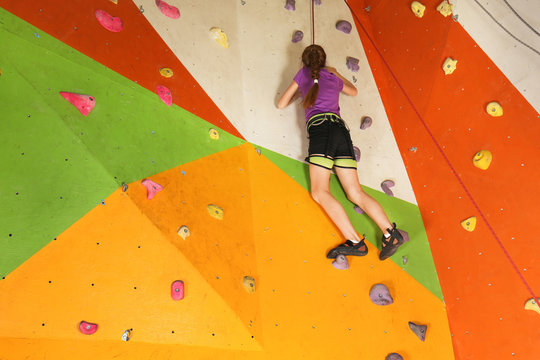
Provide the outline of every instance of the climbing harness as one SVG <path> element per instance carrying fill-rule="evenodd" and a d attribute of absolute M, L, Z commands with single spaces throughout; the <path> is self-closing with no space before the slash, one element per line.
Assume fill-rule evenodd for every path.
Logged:
<path fill-rule="evenodd" d="M 402 92 L 416 114 L 421 123 L 445 161 L 463 189 L 485 223 L 501 249 L 517 274 L 520 279 L 537 303 L 540 303 L 539 298 L 534 293 L 532 289 L 520 271 L 501 241 L 493 228 L 468 189 L 458 174 L 456 170 L 444 152 L 441 146 L 423 119 L 420 113 L 399 81 L 381 52 L 359 19 L 355 12 L 349 4 L 347 0 L 343 0 L 351 12 L 357 24 L 362 30 L 365 35 L 380 57 L 395 82 Z"/>

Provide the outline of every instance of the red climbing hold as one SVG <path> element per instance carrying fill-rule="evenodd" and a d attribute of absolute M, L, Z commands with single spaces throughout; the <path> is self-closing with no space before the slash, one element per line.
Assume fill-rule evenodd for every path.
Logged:
<path fill-rule="evenodd" d="M 106 29 L 112 32 L 119 32 L 123 29 L 123 25 L 122 20 L 118 17 L 114 17 L 109 14 L 103 10 L 99 9 L 95 11 L 95 15 L 99 23 Z"/>
<path fill-rule="evenodd" d="M 81 321 L 81 322 L 79 325 L 79 329 L 82 333 L 86 335 L 90 335 L 94 334 L 97 330 L 99 325 L 91 323 L 85 321 Z"/>
<path fill-rule="evenodd" d="M 171 295 L 172 299 L 176 301 L 181 300 L 184 298 L 184 285 L 183 281 L 179 280 L 172 282 L 171 289 Z"/>
<path fill-rule="evenodd" d="M 88 95 L 84 95 L 67 92 L 60 92 L 61 96 L 63 97 L 80 111 L 82 115 L 87 116 L 91 112 L 94 107 L 96 102 L 94 97 Z"/>
<path fill-rule="evenodd" d="M 160 185 L 148 179 L 144 179 L 142 182 L 142 185 L 145 186 L 148 192 L 147 195 L 147 199 L 151 199 L 159 192 L 164 188 Z"/>
<path fill-rule="evenodd" d="M 180 17 L 180 13 L 179 9 L 171 5 L 170 5 L 164 1 L 160 0 L 156 0 L 155 2 L 158 7 L 162 13 L 168 17 L 175 19 L 179 18 Z"/>
<path fill-rule="evenodd" d="M 158 85 L 157 88 L 157 94 L 166 105 L 171 106 L 172 104 L 172 97 L 171 93 L 168 88 L 164 87 L 166 86 Z"/>

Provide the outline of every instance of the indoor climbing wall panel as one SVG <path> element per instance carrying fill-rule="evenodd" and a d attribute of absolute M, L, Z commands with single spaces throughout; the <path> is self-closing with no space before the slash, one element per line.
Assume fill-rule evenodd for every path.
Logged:
<path fill-rule="evenodd" d="M 0 306 L 4 311 L 0 324 L 0 345 L 14 360 L 42 352 L 48 356 L 61 358 L 77 346 L 79 359 L 89 359 L 101 356 L 132 359 L 182 357 L 202 359 L 212 356 L 227 359 L 266 359 L 310 357 L 356 357 L 374 359 L 384 358 L 389 352 L 399 352 L 406 358 L 454 359 L 445 305 L 439 298 L 391 261 L 380 262 L 373 245 L 365 258 L 350 258 L 350 268 L 345 271 L 335 269 L 323 254 L 338 241 L 337 230 L 304 188 L 249 144 L 243 144 L 127 184 L 127 190 L 119 189 L 0 282 L 0 292 L 11 295 L 0 297 Z M 394 303 L 384 306 L 374 304 L 369 297 L 370 287 L 383 282 L 389 289 Z M 409 328 L 408 321 L 427 325 L 426 339 L 423 343 Z M 184 282 L 184 298 L 176 301 L 171 298 L 171 284 L 178 280 Z M 97 331 L 91 335 L 82 334 L 77 327 L 82 320 L 97 325 Z M 163 188 L 150 198 L 142 180 L 154 182 Z M 255 291 L 243 285 L 244 276 L 253 277 Z M 177 233 L 184 225 L 190 230 L 188 236 Z M 129 329 L 130 341 L 122 342 L 122 336 Z"/>
<path fill-rule="evenodd" d="M 311 24 L 310 1 L 296 1 L 295 11 L 285 9 L 285 1 L 250 1 L 230 0 L 214 1 L 210 7 L 207 2 L 191 0 L 169 2 L 179 8 L 181 15 L 179 19 L 171 19 L 163 15 L 153 0 L 135 0 L 136 5 L 144 9 L 144 15 L 172 50 L 232 123 L 247 140 L 291 158 L 303 162 L 306 155 L 308 143 L 303 109 L 299 100 L 282 111 L 276 108 L 277 101 L 284 90 L 288 87 L 297 71 L 301 68 L 301 55 L 304 48 L 311 44 Z M 321 5 L 315 5 L 315 41 L 326 49 L 328 57 L 328 65 L 332 66 L 359 88 L 359 95 L 355 97 L 341 96 L 341 113 L 351 129 L 351 135 L 355 144 L 361 151 L 359 178 L 361 183 L 379 190 L 383 180 L 393 180 L 396 184 L 393 189 L 395 196 L 416 204 L 412 189 L 357 32 L 345 33 L 336 29 L 336 23 L 343 19 L 354 25 L 350 11 L 343 1 L 322 1 Z M 210 29 L 215 27 L 223 30 L 229 40 L 227 49 L 213 39 Z M 348 56 L 358 60 L 358 69 L 353 71 L 346 66 Z M 367 116 L 373 119 L 372 126 L 366 129 L 360 129 L 361 119 Z M 303 40 L 293 43 L 292 38 L 295 31 L 303 31 Z"/>
<path fill-rule="evenodd" d="M 525 302 L 540 291 L 540 269 L 531 236 L 540 230 L 536 216 L 534 198 L 531 194 L 530 182 L 540 176 L 539 147 L 533 135 L 540 131 L 537 112 L 458 23 L 436 11 L 438 1 L 423 1 L 426 8 L 423 18 L 416 17 L 407 1 L 370 4 L 366 1 L 355 1 L 353 8 L 369 37 L 357 25 L 411 179 L 426 228 L 446 303 L 457 359 L 493 358 L 502 359 L 535 359 L 538 349 L 538 314 L 524 309 Z M 485 171 L 474 165 L 473 158 L 483 150 L 491 151 L 492 161 Z M 442 66 L 448 56 L 458 61 L 453 74 L 445 75 Z M 460 223 L 471 217 L 477 217 L 476 228 L 470 233 Z M 490 102 L 499 102 L 504 113 L 499 117 L 491 116 Z M 390 67 L 385 66 L 380 54 Z M 417 115 L 407 97 L 417 110 Z"/>
<path fill-rule="evenodd" d="M 144 9 L 139 9 L 131 1 L 90 1 L 78 0 L 70 1 L 68 6 L 63 1 L 53 0 L 42 2 L 3 0 L 1 7 L 38 28 L 36 37 L 45 32 L 107 67 L 151 91 L 156 92 L 159 85 L 167 87 L 171 93 L 173 102 L 188 111 L 237 136 L 241 136 L 203 90 L 143 16 Z M 115 32 L 109 31 L 99 23 L 95 14 L 98 9 L 104 11 L 112 17 L 117 17 L 123 25 L 121 31 Z M 168 78 L 161 75 L 160 69 L 171 69 L 173 76 Z"/>
<path fill-rule="evenodd" d="M 185 162 L 240 144 L 244 141 L 223 131 L 217 141 L 209 138 L 209 130 L 215 126 L 176 106 L 168 107 L 153 93 L 101 65 L 0 8 L 1 34 L 0 50 L 2 54 L 1 67 L 0 105 L 2 116 L 0 136 L 4 147 L 0 154 L 1 162 L 8 170 L 0 180 L 3 205 L 1 209 L 0 225 L 3 230 L 0 242 L 0 276 L 4 276 L 107 197 L 118 187 L 152 173 L 160 172 Z M 95 106 L 86 117 L 60 95 L 62 91 L 87 94 L 93 97 Z"/>

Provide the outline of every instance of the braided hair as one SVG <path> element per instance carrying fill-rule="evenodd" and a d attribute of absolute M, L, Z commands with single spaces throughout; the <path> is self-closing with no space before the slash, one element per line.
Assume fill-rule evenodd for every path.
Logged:
<path fill-rule="evenodd" d="M 326 54 L 324 50 L 321 46 L 313 44 L 305 48 L 302 55 L 302 61 L 305 67 L 309 68 L 311 71 L 311 79 L 316 80 L 314 84 L 310 89 L 304 98 L 303 103 L 304 108 L 307 108 L 313 106 L 317 98 L 319 87 L 318 81 L 319 77 L 320 70 L 325 66 L 326 58 Z"/>

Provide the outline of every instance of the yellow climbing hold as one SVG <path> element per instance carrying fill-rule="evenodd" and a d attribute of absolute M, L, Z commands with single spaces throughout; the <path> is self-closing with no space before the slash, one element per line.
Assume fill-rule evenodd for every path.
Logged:
<path fill-rule="evenodd" d="M 223 220 L 224 216 L 224 212 L 223 209 L 216 205 L 211 204 L 207 206 L 207 208 L 209 215 L 219 220 Z"/>
<path fill-rule="evenodd" d="M 488 104 L 486 108 L 486 112 L 490 115 L 494 117 L 499 117 L 503 115 L 503 109 L 501 105 L 499 103 L 495 102 L 492 102 Z"/>
<path fill-rule="evenodd" d="M 537 312 L 539 315 L 540 313 L 540 307 L 536 300 L 533 298 L 530 299 L 526 301 L 524 308 L 526 310 L 531 310 Z"/>
<path fill-rule="evenodd" d="M 221 45 L 225 48 L 229 47 L 227 35 L 225 33 L 222 29 L 214 27 L 213 26 L 210 30 L 211 36 Z"/>
<path fill-rule="evenodd" d="M 445 61 L 442 68 L 446 75 L 452 74 L 456 68 L 457 60 L 451 59 L 453 58 L 448 57 Z"/>
<path fill-rule="evenodd" d="M 418 1 L 414 1 L 411 5 L 411 8 L 413 12 L 417 17 L 422 18 L 424 14 L 425 8 L 425 6 L 419 2 Z"/>
<path fill-rule="evenodd" d="M 470 232 L 474 231 L 476 226 L 476 224 L 477 220 L 475 216 L 471 217 L 462 221 L 461 224 L 464 229 Z"/>
<path fill-rule="evenodd" d="M 168 78 L 172 77 L 174 74 L 172 69 L 168 68 L 160 68 L 159 72 L 163 77 Z"/>
<path fill-rule="evenodd" d="M 178 231 L 178 235 L 184 239 L 185 241 L 187 237 L 190 236 L 190 231 L 187 226 L 184 225 L 183 227 L 182 225 Z"/>
<path fill-rule="evenodd" d="M 476 153 L 473 159 L 473 163 L 476 167 L 481 169 L 486 171 L 489 167 L 491 163 L 492 159 L 492 153 L 488 150 L 480 150 L 480 151 Z"/>
<path fill-rule="evenodd" d="M 219 135 L 218 131 L 212 128 L 212 129 L 209 130 L 209 135 L 211 139 L 217 140 L 219 139 Z"/>
<path fill-rule="evenodd" d="M 454 7 L 454 5 L 449 3 L 447 0 L 445 0 L 437 7 L 437 11 L 438 11 L 445 17 L 446 17 L 452 14 Z"/>
<path fill-rule="evenodd" d="M 243 279 L 243 285 L 247 292 L 250 293 L 254 293 L 256 289 L 255 282 L 255 281 L 252 277 L 248 276 L 245 276 Z"/>
<path fill-rule="evenodd" d="M 115 4 L 118 4 L 118 0 L 108 0 L 111 2 Z"/>

